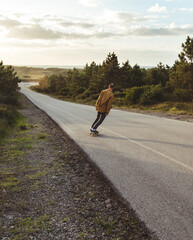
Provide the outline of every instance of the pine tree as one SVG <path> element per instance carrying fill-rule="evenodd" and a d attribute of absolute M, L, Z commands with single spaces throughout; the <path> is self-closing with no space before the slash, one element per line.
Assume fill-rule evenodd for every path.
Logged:
<path fill-rule="evenodd" d="M 99 77 L 101 85 L 104 88 L 109 87 L 107 86 L 111 83 L 114 83 L 117 88 L 120 82 L 120 69 L 117 57 L 113 51 L 112 55 L 110 52 L 108 55 L 105 61 L 103 61 L 103 63 L 99 73 Z"/>
<path fill-rule="evenodd" d="M 20 81 L 18 77 L 17 77 L 13 67 L 11 66 L 5 67 L 3 64 L 3 62 L 0 62 L 0 103 L 13 104 L 15 104 L 17 101 L 17 94 L 18 84 Z"/>
<path fill-rule="evenodd" d="M 179 101 L 192 101 L 193 97 L 193 39 L 188 36 L 185 43 L 182 44 L 182 51 L 179 55 L 179 60 L 175 62 L 175 63 L 171 70 L 170 77 L 169 86 L 171 86 Z"/>

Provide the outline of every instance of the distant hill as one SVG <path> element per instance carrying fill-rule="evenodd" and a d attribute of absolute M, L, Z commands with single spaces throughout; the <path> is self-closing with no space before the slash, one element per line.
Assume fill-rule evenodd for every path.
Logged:
<path fill-rule="evenodd" d="M 38 66 L 39 67 L 35 67 L 19 66 L 14 66 L 15 71 L 17 72 L 17 76 L 23 81 L 38 81 L 44 77 L 45 75 L 50 76 L 54 74 L 57 75 L 66 75 L 67 73 L 70 69 L 64 68 L 60 68 L 56 67 L 52 68 L 42 68 Z"/>

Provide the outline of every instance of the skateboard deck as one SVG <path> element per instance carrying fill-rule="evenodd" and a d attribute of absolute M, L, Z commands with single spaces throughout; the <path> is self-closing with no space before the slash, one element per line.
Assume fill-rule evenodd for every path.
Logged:
<path fill-rule="evenodd" d="M 90 134 L 89 135 L 93 137 L 99 136 L 99 133 L 90 132 Z"/>

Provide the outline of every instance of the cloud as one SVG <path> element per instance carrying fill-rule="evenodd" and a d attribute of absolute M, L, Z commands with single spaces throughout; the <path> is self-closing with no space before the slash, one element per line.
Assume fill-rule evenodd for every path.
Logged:
<path fill-rule="evenodd" d="M 148 9 L 148 12 L 159 13 L 167 13 L 168 12 L 166 7 L 162 6 L 164 7 L 159 6 L 159 5 L 157 2 L 156 4 Z"/>
<path fill-rule="evenodd" d="M 41 18 L 32 18 L 32 21 L 37 24 L 41 24 L 47 22 L 54 24 L 56 27 L 56 25 L 60 25 L 64 27 L 70 27 L 87 28 L 85 29 L 91 28 L 95 26 L 95 24 L 89 23 L 84 19 L 81 19 L 59 18 L 55 16 L 47 15 Z"/>
<path fill-rule="evenodd" d="M 128 12 L 120 11 L 115 11 L 105 10 L 104 15 L 102 19 L 103 23 L 107 24 L 108 23 L 129 24 L 139 22 L 149 21 L 147 17 L 143 17 L 138 14 Z"/>
<path fill-rule="evenodd" d="M 106 39 L 114 39 L 127 38 L 131 36 L 143 37 L 158 36 L 166 36 L 187 35 L 193 33 L 193 25 L 176 26 L 175 22 L 167 26 L 159 25 L 152 25 L 152 18 L 149 16 L 139 16 L 141 15 L 127 12 L 106 11 L 101 19 L 97 19 L 92 18 L 90 23 L 80 18 L 60 18 L 57 16 L 45 15 L 38 18 L 32 18 L 24 16 L 22 17 L 23 23 L 21 19 L 17 20 L 6 17 L 0 17 L 0 26 L 2 29 L 1 35 L 3 39 L 27 41 L 34 41 L 34 42 L 43 40 L 45 44 L 50 42 L 57 43 L 64 41 L 74 44 L 85 42 L 90 39 L 95 43 L 95 40 Z"/>
<path fill-rule="evenodd" d="M 65 21 L 61 21 L 60 24 L 61 25 L 64 27 L 76 27 L 81 28 L 85 29 L 84 28 L 86 29 L 95 27 L 95 24 L 88 23 L 84 22 L 75 22 Z"/>
<path fill-rule="evenodd" d="M 52 40 L 57 39 L 61 39 L 63 36 L 62 32 L 56 31 L 52 31 L 54 30 L 44 28 L 38 25 L 30 25 L 32 26 L 24 27 L 24 26 L 12 29 L 7 36 L 11 38 L 22 39 L 30 40 L 37 39 Z"/>
<path fill-rule="evenodd" d="M 147 18 L 142 17 L 137 14 L 135 14 L 127 12 L 117 12 L 117 15 L 119 19 L 123 22 L 129 23 L 130 22 L 142 22 L 147 21 Z"/>
<path fill-rule="evenodd" d="M 116 36 L 117 35 L 111 32 L 101 31 L 94 31 L 91 33 L 86 33 L 88 34 L 66 31 L 56 31 L 49 29 L 44 28 L 38 25 L 32 25 L 26 27 L 24 26 L 16 28 L 11 29 L 7 36 L 10 38 L 12 38 L 24 40 L 58 40 L 62 39 L 67 40 L 75 40 L 79 39 L 82 40 L 94 38 L 100 39 L 107 38 L 114 36 Z"/>
<path fill-rule="evenodd" d="M 0 19 L 0 26 L 7 28 L 10 28 L 18 26 L 22 24 L 22 23 L 16 20 L 7 18 L 2 18 L 4 19 Z"/>
<path fill-rule="evenodd" d="M 100 4 L 100 1 L 98 0 L 79 0 L 79 3 L 87 7 L 95 7 Z"/>
<path fill-rule="evenodd" d="M 190 12 L 193 11 L 193 8 L 181 8 L 178 10 L 182 11 L 186 11 Z"/>
<path fill-rule="evenodd" d="M 143 26 L 129 29 L 127 33 L 127 35 L 138 36 L 172 36 L 183 35 L 192 34 L 193 32 L 193 27 L 178 27 L 173 23 L 167 27 L 153 28 Z"/>
<path fill-rule="evenodd" d="M 15 20 L 4 16 L 0 16 L 0 26 L 2 29 L 1 34 L 3 30 L 7 37 L 7 38 L 11 38 L 25 40 L 48 40 L 71 39 L 84 39 L 88 37 L 92 37 L 92 35 L 88 34 L 88 30 L 94 28 L 96 24 L 88 23 L 80 19 L 79 20 L 69 19 L 68 20 L 48 15 L 37 18 L 33 18 L 27 17 L 23 14 L 21 21 Z M 84 31 L 80 31 L 85 29 L 88 35 L 84 34 Z"/>

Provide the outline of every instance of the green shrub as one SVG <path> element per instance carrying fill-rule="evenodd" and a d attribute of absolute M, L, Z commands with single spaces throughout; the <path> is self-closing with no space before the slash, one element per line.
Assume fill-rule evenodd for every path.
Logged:
<path fill-rule="evenodd" d="M 174 92 L 174 97 L 175 101 L 184 102 L 191 102 L 193 99 L 193 92 L 192 90 L 182 89 L 176 89 Z"/>
<path fill-rule="evenodd" d="M 116 91 L 114 94 L 115 98 L 125 98 L 126 94 L 126 92 L 124 91 Z"/>
<path fill-rule="evenodd" d="M 65 87 L 66 88 L 62 88 L 59 92 L 59 95 L 67 96 L 69 93 L 69 89 Z"/>
<path fill-rule="evenodd" d="M 89 91 L 89 89 L 86 90 L 82 93 L 77 96 L 76 99 L 76 100 L 80 99 L 85 100 L 85 99 L 96 100 L 98 98 L 99 94 L 100 93 L 96 93 L 96 94 Z"/>
<path fill-rule="evenodd" d="M 113 105 L 115 105 L 119 107 L 123 106 L 124 104 L 124 98 L 115 98 L 113 102 Z"/>
<path fill-rule="evenodd" d="M 0 104 L 0 118 L 2 119 L 6 119 L 9 125 L 10 125 L 15 122 L 15 119 L 18 118 L 19 113 L 18 115 L 18 113 L 13 106 L 4 104 Z"/>
<path fill-rule="evenodd" d="M 80 88 L 76 88 L 74 92 L 75 97 L 76 96 L 83 93 L 86 89 L 83 87 L 78 87 Z"/>
<path fill-rule="evenodd" d="M 134 87 L 130 89 L 127 89 L 126 94 L 124 101 L 124 104 L 127 105 L 138 104 L 141 96 L 146 90 L 150 88 L 150 86 L 142 86 L 140 87 Z"/>
<path fill-rule="evenodd" d="M 0 104 L 0 139 L 2 139 L 6 134 L 7 131 L 8 133 L 9 128 L 13 126 L 17 123 L 19 124 L 21 122 L 22 116 L 21 114 L 17 112 L 15 108 L 13 106 L 4 104 Z"/>
<path fill-rule="evenodd" d="M 145 90 L 143 94 L 141 96 L 139 102 L 139 104 L 144 105 L 149 105 L 154 104 L 160 102 L 162 102 L 164 99 L 164 88 L 160 86 L 162 85 L 157 85 L 155 86 L 151 86 Z"/>
<path fill-rule="evenodd" d="M 6 133 L 8 127 L 8 123 L 7 123 L 6 119 L 1 119 L 0 117 L 0 139 L 4 137 Z"/>

